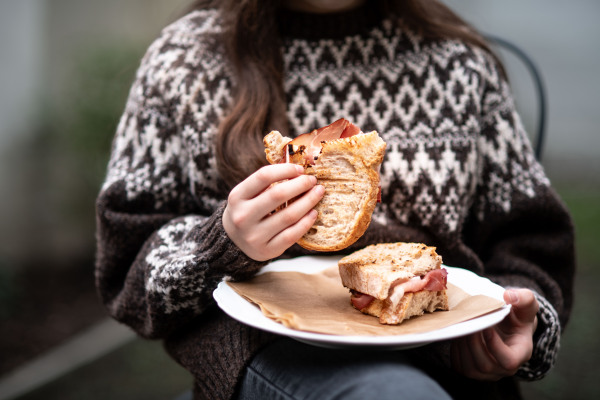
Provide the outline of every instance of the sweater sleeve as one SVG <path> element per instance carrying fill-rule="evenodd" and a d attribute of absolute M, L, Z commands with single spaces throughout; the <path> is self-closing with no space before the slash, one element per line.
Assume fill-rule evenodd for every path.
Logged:
<path fill-rule="evenodd" d="M 575 267 L 573 226 L 568 211 L 552 188 L 541 166 L 535 158 L 522 124 L 514 106 L 507 81 L 501 76 L 495 64 L 488 60 L 483 82 L 482 128 L 478 142 L 482 175 L 479 179 L 473 214 L 465 231 L 466 240 L 477 253 L 484 264 L 484 273 L 493 280 L 504 287 L 524 287 L 534 291 L 540 305 L 538 329 L 534 338 L 534 350 L 532 358 L 517 375 L 529 379 L 541 378 L 555 362 L 561 329 L 567 323 L 571 309 L 573 277 Z"/>
<path fill-rule="evenodd" d="M 190 83 L 202 80 L 202 71 L 194 68 L 193 63 L 182 60 L 193 43 L 177 29 L 171 27 L 150 47 L 141 64 L 116 133 L 106 179 L 97 198 L 97 234 L 96 285 L 103 302 L 114 318 L 130 326 L 143 337 L 163 337 L 202 313 L 212 302 L 212 292 L 223 277 L 244 278 L 258 269 L 262 264 L 250 259 L 233 244 L 225 232 L 221 222 L 226 196 L 213 193 L 192 195 L 198 187 L 189 183 L 193 161 L 186 150 L 185 135 L 189 135 L 180 122 L 185 112 L 186 97 L 201 89 L 191 87 Z"/>

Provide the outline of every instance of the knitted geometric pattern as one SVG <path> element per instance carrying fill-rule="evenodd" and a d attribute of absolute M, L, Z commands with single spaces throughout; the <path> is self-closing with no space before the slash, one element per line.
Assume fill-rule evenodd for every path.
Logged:
<path fill-rule="evenodd" d="M 382 203 L 373 217 L 383 223 L 391 216 L 404 223 L 415 223 L 451 232 L 459 229 L 468 213 L 478 186 L 486 185 L 478 194 L 478 217 L 483 218 L 488 207 L 509 212 L 514 191 L 532 197 L 536 185 L 549 184 L 540 166 L 535 160 L 520 120 L 515 111 L 506 81 L 501 78 L 490 56 L 484 51 L 453 41 L 425 44 L 419 37 L 404 31 L 393 32 L 394 26 L 387 21 L 366 36 L 356 36 L 343 40 L 321 40 L 317 44 L 301 40 L 291 40 L 286 43 L 284 57 L 286 72 L 285 84 L 291 133 L 297 135 L 328 124 L 336 118 L 346 117 L 365 131 L 377 130 L 388 144 L 387 153 L 381 169 Z M 218 203 L 213 194 L 220 191 L 212 145 L 219 121 L 231 99 L 231 82 L 228 67 L 216 42 L 208 40 L 221 30 L 213 12 L 197 12 L 164 31 L 162 38 L 151 46 L 139 72 L 140 79 L 134 87 L 119 129 L 112 165 L 104 187 L 126 177 L 128 198 L 135 198 L 154 186 L 160 189 L 154 199 L 157 210 L 182 194 L 175 177 L 182 176 L 204 206 L 214 210 Z M 133 119 L 134 113 L 142 104 L 144 112 Z M 124 172 L 135 167 L 134 175 Z M 173 109 L 167 106 L 173 102 L 178 106 Z M 182 132 L 177 132 L 177 126 L 183 126 Z M 199 43 L 197 37 L 208 38 Z"/>
<path fill-rule="evenodd" d="M 437 240 L 457 244 L 466 225 L 513 213 L 516 199 L 532 199 L 546 192 L 549 182 L 535 159 L 514 106 L 506 80 L 501 75 L 493 58 L 483 50 L 457 41 L 429 41 L 386 20 L 366 33 L 338 39 L 306 40 L 297 38 L 284 40 L 285 89 L 291 136 L 310 131 L 344 116 L 366 131 L 377 130 L 388 145 L 381 169 L 382 202 L 376 208 L 372 224 L 396 233 L 405 225 L 424 232 L 435 232 Z M 112 314 L 148 337 L 163 337 L 192 320 L 212 305 L 212 291 L 223 278 L 247 278 L 263 264 L 250 259 L 231 242 L 220 223 L 228 192 L 217 171 L 213 144 L 219 125 L 231 102 L 234 83 L 231 69 L 220 42 L 221 22 L 216 11 L 195 11 L 166 28 L 150 47 L 142 61 L 117 130 L 107 176 L 99 197 L 99 250 L 97 276 L 99 291 Z M 554 347 L 545 347 L 548 342 L 556 343 L 560 333 L 556 312 L 549 302 L 541 300 L 541 324 L 550 324 L 524 375 L 534 379 L 546 372 L 556 356 Z M 471 251 L 453 247 L 465 259 L 475 257 Z M 245 358 L 234 365 L 244 366 Z M 253 353 L 246 348 L 245 357 Z"/>

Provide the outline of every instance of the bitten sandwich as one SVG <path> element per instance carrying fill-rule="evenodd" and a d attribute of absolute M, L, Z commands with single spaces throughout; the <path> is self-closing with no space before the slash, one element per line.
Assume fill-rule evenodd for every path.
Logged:
<path fill-rule="evenodd" d="M 334 251 L 344 249 L 352 244 L 362 236 L 370 223 L 372 214 L 380 197 L 379 169 L 384 157 L 386 144 L 375 130 L 365 134 L 355 125 L 343 118 L 329 125 L 294 138 L 283 137 L 279 131 L 271 131 L 264 139 L 266 158 L 272 164 L 287 162 L 303 165 L 306 174 L 314 175 L 325 190 L 324 196 L 315 208 L 318 213 L 316 221 L 309 231 L 298 241 L 299 245 L 307 249 L 319 251 Z"/>
<path fill-rule="evenodd" d="M 351 304 L 362 313 L 378 317 L 381 324 L 399 324 L 409 318 L 438 310 L 449 310 L 447 291 L 447 270 L 441 267 L 442 259 L 436 252 L 435 248 L 419 243 L 408 243 L 400 242 L 371 245 L 342 258 L 338 263 L 340 276 L 344 286 L 351 290 Z"/>

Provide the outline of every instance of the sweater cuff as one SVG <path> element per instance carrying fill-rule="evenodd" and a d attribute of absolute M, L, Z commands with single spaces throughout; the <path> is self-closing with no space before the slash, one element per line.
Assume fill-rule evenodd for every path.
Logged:
<path fill-rule="evenodd" d="M 517 377 L 529 381 L 539 380 L 546 376 L 551 369 L 555 364 L 560 346 L 560 341 L 561 329 L 558 314 L 552 305 L 543 297 L 536 292 L 533 292 L 540 306 L 537 316 L 538 318 L 538 325 L 534 337 L 534 346 L 532 356 L 529 361 L 522 365 L 516 374 Z"/>

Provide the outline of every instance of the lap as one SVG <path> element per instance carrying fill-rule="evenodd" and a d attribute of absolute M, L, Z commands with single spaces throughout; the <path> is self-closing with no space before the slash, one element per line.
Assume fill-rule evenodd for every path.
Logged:
<path fill-rule="evenodd" d="M 355 399 L 376 398 L 384 400 L 389 399 L 450 399 L 437 382 L 411 363 L 410 359 L 401 352 L 388 352 L 368 350 L 328 349 L 312 346 L 289 339 L 282 339 L 268 346 L 256 355 L 247 368 L 240 390 L 238 399 L 265 399 L 298 400 Z"/>

